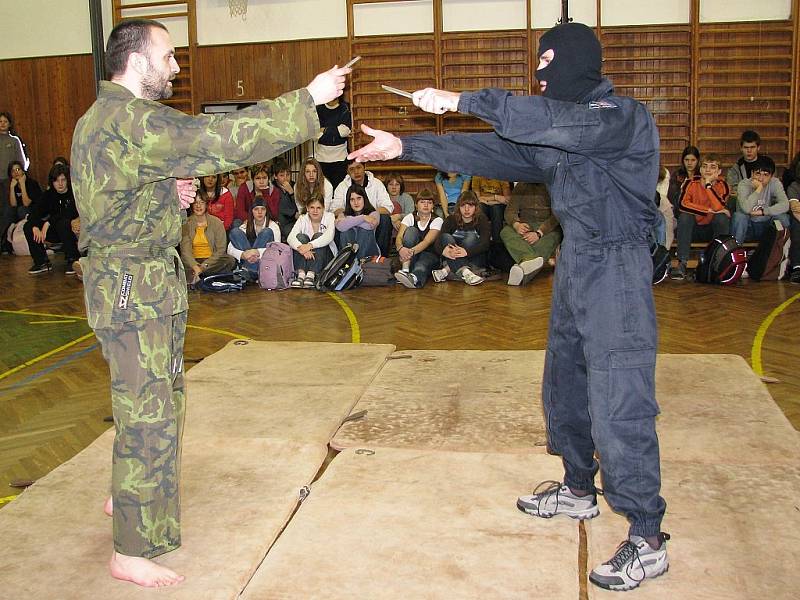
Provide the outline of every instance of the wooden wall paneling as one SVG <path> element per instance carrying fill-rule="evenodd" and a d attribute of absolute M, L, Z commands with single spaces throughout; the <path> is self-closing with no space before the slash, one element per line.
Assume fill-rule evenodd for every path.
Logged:
<path fill-rule="evenodd" d="M 790 122 L 793 76 L 792 70 L 793 56 L 793 26 L 790 20 L 754 23 L 700 24 L 698 50 L 698 102 L 697 117 L 698 129 L 697 144 L 703 153 L 713 152 L 721 155 L 724 164 L 730 165 L 740 157 L 738 142 L 739 136 L 744 129 L 756 129 L 762 138 L 762 151 L 772 157 L 778 165 L 785 164 L 789 156 Z"/>
<path fill-rule="evenodd" d="M 614 83 L 617 93 L 635 98 L 645 104 L 652 113 L 658 126 L 661 140 L 661 163 L 669 167 L 679 164 L 681 152 L 691 138 L 690 99 L 691 69 L 691 31 L 687 25 L 664 25 L 660 26 L 608 27 L 602 29 L 601 38 L 604 57 L 603 72 Z"/>
<path fill-rule="evenodd" d="M 31 161 L 31 176 L 42 184 L 46 184 L 51 161 L 58 155 L 69 157 L 72 136 L 76 122 L 88 108 L 95 99 L 94 73 L 91 54 L 18 59 L 0 61 L 0 80 L 5 83 L 0 88 L 0 110 L 8 110 L 14 117 L 16 129 L 27 144 Z"/>
<path fill-rule="evenodd" d="M 791 87 L 791 104 L 794 108 L 792 115 L 794 120 L 790 120 L 790 132 L 794 135 L 790 140 L 790 156 L 792 157 L 800 151 L 800 91 L 798 88 L 797 82 L 800 77 L 800 0 L 793 0 L 792 9 L 793 37 L 792 35 L 793 48 L 792 81 L 795 82 Z"/>
<path fill-rule="evenodd" d="M 529 87 L 529 57 L 527 32 L 520 30 L 515 31 L 454 33 L 443 33 L 440 53 L 441 59 L 442 87 L 447 90 L 460 91 L 470 91 L 490 87 L 503 88 L 517 95 L 527 94 Z M 464 131 L 489 131 L 492 127 L 474 117 L 447 112 L 442 118 L 442 129 L 444 133 Z"/>
<path fill-rule="evenodd" d="M 418 35 L 362 37 L 352 39 L 352 53 L 363 57 L 351 76 L 354 129 L 353 147 L 360 147 L 372 140 L 360 132 L 358 127 L 362 123 L 400 135 L 428 132 L 435 132 L 437 128 L 437 117 L 418 110 L 408 99 L 383 91 L 380 86 L 384 84 L 409 91 L 436 86 L 435 59 L 435 46 L 433 36 L 429 34 Z"/>

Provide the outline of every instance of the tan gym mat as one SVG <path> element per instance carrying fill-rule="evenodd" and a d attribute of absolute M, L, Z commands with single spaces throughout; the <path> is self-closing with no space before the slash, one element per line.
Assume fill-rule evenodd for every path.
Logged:
<path fill-rule="evenodd" d="M 625 597 L 658 600 L 796 600 L 800 589 L 800 480 L 799 455 L 795 452 L 792 464 L 740 464 L 736 454 L 718 466 L 699 461 L 662 461 L 662 486 L 668 509 L 662 528 L 673 536 L 668 545 L 670 569 L 664 576 L 644 582 L 636 591 L 628 592 Z M 611 558 L 617 545 L 626 537 L 628 525 L 624 518 L 612 513 L 605 501 L 600 500 L 600 517 L 591 520 L 588 530 L 590 568 Z M 618 598 L 620 593 L 603 590 L 589 584 L 590 599 Z"/>
<path fill-rule="evenodd" d="M 339 449 L 364 445 L 468 451 L 517 452 L 544 451 L 546 440 L 540 399 L 544 351 L 430 351 L 414 350 L 394 353 L 353 410 L 368 412 L 363 419 L 344 424 L 331 441 L 332 446 Z"/>
<path fill-rule="evenodd" d="M 578 527 L 570 520 L 540 520 L 521 513 L 515 507 L 516 497 L 533 482 L 559 475 L 560 460 L 543 454 L 500 454 L 374 448 L 344 450 L 329 466 L 242 594 L 243 600 L 313 599 L 340 600 L 366 599 L 439 600 L 447 598 L 493 600 L 542 598 L 572 600 L 578 599 Z"/>
<path fill-rule="evenodd" d="M 324 446 L 258 439 L 232 441 L 216 437 L 196 438 L 184 442 L 182 469 L 182 548 L 156 560 L 188 577 L 180 586 L 158 591 L 159 596 L 191 600 L 222 600 L 236 597 L 295 508 L 300 487 L 312 480 L 327 453 Z M 130 583 L 116 581 L 109 576 L 107 566 L 113 545 L 111 520 L 101 511 L 109 484 L 113 431 L 107 432 L 84 451 L 43 478 L 0 512 L 0 529 L 4 541 L 0 548 L 0 586 L 3 598 L 116 599 L 140 598 L 147 592 Z"/>
<path fill-rule="evenodd" d="M 215 435 L 233 438 L 262 438 L 298 440 L 308 443 L 326 444 L 380 369 L 387 357 L 395 349 L 393 345 L 233 341 L 187 372 L 188 405 L 186 427 L 194 435 Z"/>

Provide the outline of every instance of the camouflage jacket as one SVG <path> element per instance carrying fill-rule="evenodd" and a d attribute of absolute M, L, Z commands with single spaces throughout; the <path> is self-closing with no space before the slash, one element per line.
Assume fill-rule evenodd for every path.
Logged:
<path fill-rule="evenodd" d="M 319 124 L 313 101 L 305 88 L 231 114 L 190 116 L 154 101 L 136 98 L 127 88 L 103 80 L 97 99 L 76 125 L 71 149 L 72 183 L 81 221 L 80 248 L 89 252 L 82 262 L 87 315 L 92 328 L 109 327 L 116 323 L 166 316 L 187 310 L 185 277 L 175 247 L 181 240 L 181 222 L 175 179 L 208 175 L 263 162 L 319 134 Z"/>

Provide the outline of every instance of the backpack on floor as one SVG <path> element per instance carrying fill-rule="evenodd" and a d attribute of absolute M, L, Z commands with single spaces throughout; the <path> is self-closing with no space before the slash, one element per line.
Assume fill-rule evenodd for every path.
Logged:
<path fill-rule="evenodd" d="M 199 290 L 207 292 L 224 293 L 241 291 L 246 286 L 246 280 L 240 274 L 231 272 L 225 272 L 201 278 L 194 286 Z"/>
<path fill-rule="evenodd" d="M 745 249 L 740 247 L 732 235 L 721 235 L 712 240 L 701 255 L 695 274 L 695 281 L 702 283 L 708 283 L 724 285 L 732 285 L 739 281 L 747 265 L 747 257 Z"/>
<path fill-rule="evenodd" d="M 26 236 L 25 238 L 24 227 L 27 222 L 27 215 L 24 219 L 15 224 L 11 224 L 8 230 L 7 237 L 8 241 L 11 243 L 14 254 L 20 256 L 30 256 L 29 245 Z"/>
<path fill-rule="evenodd" d="M 652 284 L 656 285 L 664 280 L 667 276 L 671 261 L 669 251 L 665 246 L 658 244 L 654 244 L 651 248 L 651 252 L 653 264 L 653 271 Z"/>
<path fill-rule="evenodd" d="M 778 280 L 784 277 L 789 261 L 788 255 L 790 242 L 789 232 L 780 221 L 775 220 L 765 231 L 756 249 L 748 260 L 748 273 L 751 279 L 758 281 L 763 280 Z"/>
<path fill-rule="evenodd" d="M 266 290 L 280 290 L 289 288 L 292 279 L 293 279 L 295 272 L 293 264 L 293 256 L 291 247 L 286 244 L 278 242 L 270 242 L 266 246 L 260 260 L 259 267 L 259 283 L 260 287 Z"/>
<path fill-rule="evenodd" d="M 373 286 L 384 286 L 393 285 L 395 282 L 392 272 L 391 261 L 385 257 L 381 256 L 362 258 L 361 267 L 363 273 L 361 285 L 368 287 Z"/>
<path fill-rule="evenodd" d="M 357 258 L 358 244 L 352 243 L 344 246 L 322 271 L 316 278 L 315 288 L 320 291 L 341 291 L 357 287 L 362 283 L 363 273 L 361 266 L 361 261 Z"/>

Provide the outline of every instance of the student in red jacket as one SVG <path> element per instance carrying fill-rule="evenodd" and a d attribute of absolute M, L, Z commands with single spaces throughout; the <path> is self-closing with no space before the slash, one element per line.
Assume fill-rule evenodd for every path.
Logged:
<path fill-rule="evenodd" d="M 230 230 L 233 224 L 234 216 L 234 200 L 229 190 L 222 186 L 222 178 L 220 174 L 205 176 L 200 179 L 200 187 L 197 194 L 206 201 L 208 214 L 215 216 L 222 221 L 226 232 Z"/>
<path fill-rule="evenodd" d="M 728 184 L 722 175 L 720 158 L 710 153 L 701 160 L 700 175 L 685 180 L 679 199 L 679 210 L 677 230 L 678 247 L 677 252 L 679 264 L 669 272 L 672 280 L 683 280 L 686 276 L 686 268 L 692 241 L 710 241 L 713 237 L 730 233 L 731 214 L 726 205 L 730 195 Z"/>

